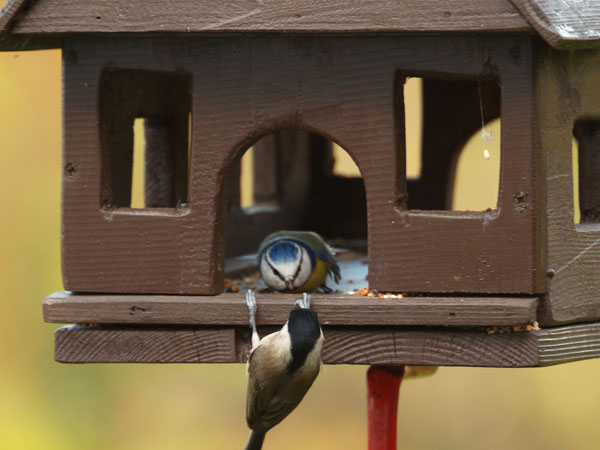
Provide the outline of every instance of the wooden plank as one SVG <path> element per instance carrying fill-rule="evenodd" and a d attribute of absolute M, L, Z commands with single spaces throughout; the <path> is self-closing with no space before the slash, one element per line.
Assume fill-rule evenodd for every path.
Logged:
<path fill-rule="evenodd" d="M 143 329 L 115 329 L 105 330 L 79 326 L 60 328 L 55 334 L 55 360 L 66 362 L 126 362 L 149 363 L 205 362 L 219 363 L 232 362 L 235 358 L 233 351 L 235 347 L 235 333 L 233 329 Z"/>
<path fill-rule="evenodd" d="M 545 40 L 555 48 L 575 48 L 588 47 L 600 44 L 600 7 L 597 0 L 510 0 L 514 5 Z"/>
<path fill-rule="evenodd" d="M 537 298 L 527 297 L 515 298 L 497 297 L 410 297 L 399 299 L 382 299 L 359 296 L 331 294 L 313 294 L 312 299 L 313 307 L 323 324 L 344 326 L 355 325 L 436 325 L 451 326 L 522 325 L 532 323 L 536 320 Z M 58 323 L 131 324 L 212 325 L 247 325 L 249 319 L 244 294 L 224 294 L 206 297 L 194 296 L 89 295 L 72 294 L 61 292 L 48 296 L 43 305 L 44 321 Z M 276 325 L 284 323 L 298 295 L 268 294 L 258 294 L 258 304 L 257 323 L 261 325 Z"/>
<path fill-rule="evenodd" d="M 572 325 L 531 332 L 519 332 L 488 334 L 485 330 L 472 330 L 424 328 L 400 328 L 324 327 L 325 338 L 322 356 L 325 364 L 372 364 L 495 367 L 537 367 L 600 357 L 600 323 L 581 325 Z M 250 332 L 247 327 L 239 328 L 135 328 L 66 326 L 55 332 L 55 357 L 57 361 L 71 363 L 104 362 L 210 363 L 215 362 L 242 363 L 246 361 L 250 346 Z M 276 328 L 258 330 L 262 335 Z"/>
<path fill-rule="evenodd" d="M 277 0 L 251 1 L 237 0 L 229 2 L 214 0 L 185 0 L 166 2 L 159 0 L 109 1 L 99 2 L 92 0 L 36 0 L 15 28 L 15 32 L 99 33 L 118 32 L 222 32 L 239 31 L 332 32 L 383 31 L 387 32 L 482 31 L 530 31 L 530 26 L 508 0 L 368 0 L 359 2 L 307 0 L 288 2 Z"/>
<path fill-rule="evenodd" d="M 587 359 L 600 357 L 600 324 L 596 323 L 584 324 L 572 325 L 548 329 L 546 332 L 539 334 L 538 339 L 539 357 L 540 365 L 544 366 Z"/>

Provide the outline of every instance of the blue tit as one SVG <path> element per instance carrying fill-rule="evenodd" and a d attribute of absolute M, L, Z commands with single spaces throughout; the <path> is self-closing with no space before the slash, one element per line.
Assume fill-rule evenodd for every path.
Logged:
<path fill-rule="evenodd" d="M 261 450 L 266 432 L 279 423 L 294 410 L 301 401 L 315 380 L 320 370 L 323 335 L 316 313 L 310 309 L 310 295 L 304 292 L 304 299 L 296 301 L 296 307 L 290 312 L 288 320 L 279 331 L 260 338 L 257 331 L 255 318 L 257 307 L 254 291 L 247 291 L 246 300 L 250 315 L 250 326 L 252 330 L 252 348 L 248 359 L 247 372 L 248 377 L 246 411 L 246 420 L 251 432 L 245 450 Z"/>
<path fill-rule="evenodd" d="M 340 269 L 331 249 L 317 233 L 301 231 L 280 231 L 271 234 L 264 239 L 259 248 L 258 255 L 258 263 L 261 276 L 270 289 L 282 292 L 309 292 L 319 289 L 325 292 L 332 292 L 325 284 L 327 275 L 331 275 L 336 283 L 341 279 Z"/>

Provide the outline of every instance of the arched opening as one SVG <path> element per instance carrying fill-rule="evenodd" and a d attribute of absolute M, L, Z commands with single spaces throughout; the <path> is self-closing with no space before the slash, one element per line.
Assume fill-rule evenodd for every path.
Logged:
<path fill-rule="evenodd" d="M 305 131 L 282 130 L 265 135 L 244 151 L 230 167 L 226 177 L 228 188 L 225 235 L 225 256 L 226 290 L 234 285 L 241 290 L 251 287 L 263 288 L 257 272 L 256 253 L 262 240 L 270 233 L 282 230 L 314 231 L 322 236 L 336 251 L 336 255 L 342 271 L 342 281 L 337 285 L 329 279 L 327 283 L 330 288 L 343 292 L 367 285 L 367 216 L 365 187 L 357 165 L 347 152 L 336 143 L 318 134 Z"/>

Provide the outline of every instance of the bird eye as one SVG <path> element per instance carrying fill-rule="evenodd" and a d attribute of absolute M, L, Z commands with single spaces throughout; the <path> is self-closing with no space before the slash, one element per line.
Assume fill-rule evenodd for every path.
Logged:
<path fill-rule="evenodd" d="M 281 274 L 277 269 L 272 266 L 271 267 L 271 268 L 274 274 L 282 280 L 284 280 L 283 276 Z"/>

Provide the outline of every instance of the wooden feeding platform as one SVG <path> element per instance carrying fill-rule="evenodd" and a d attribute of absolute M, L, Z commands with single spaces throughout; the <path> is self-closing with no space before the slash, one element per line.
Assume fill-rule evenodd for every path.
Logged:
<path fill-rule="evenodd" d="M 312 307 L 319 315 L 325 337 L 323 362 L 330 364 L 437 365 L 512 367 L 543 366 L 600 356 L 600 325 L 594 324 L 534 329 L 538 304 L 537 297 L 465 296 L 395 296 L 361 295 L 351 290 L 366 287 L 364 254 L 349 261 L 346 257 L 340 262 L 343 279 L 338 287 L 347 290 L 331 294 L 312 294 Z M 238 292 L 207 296 L 139 295 L 54 293 L 44 301 L 44 318 L 47 322 L 80 324 L 58 328 L 55 338 L 55 356 L 57 361 L 76 363 L 91 362 L 186 363 L 245 363 L 249 351 L 250 333 L 244 294 L 249 285 L 261 290 L 260 278 L 253 274 L 228 281 Z M 259 294 L 257 322 L 263 333 L 276 329 L 284 323 L 299 294 Z M 233 263 L 233 270 L 239 272 L 240 263 Z"/>
<path fill-rule="evenodd" d="M 323 361 L 327 364 L 371 364 L 503 367 L 527 367 L 552 365 L 600 356 L 600 324 L 578 324 L 526 331 L 527 326 L 534 322 L 537 300 L 533 298 L 469 297 L 440 298 L 430 297 L 408 297 L 400 299 L 377 299 L 343 295 L 313 295 L 313 308 L 319 315 L 324 331 Z M 44 319 L 49 322 L 76 322 L 82 324 L 62 327 L 55 332 L 55 357 L 57 361 L 75 363 L 105 362 L 174 363 L 245 363 L 250 347 L 247 308 L 242 294 L 224 294 L 208 298 L 188 296 L 90 295 L 56 293 L 44 301 Z M 296 295 L 259 294 L 260 305 L 257 320 L 261 334 L 272 331 L 286 321 Z"/>

